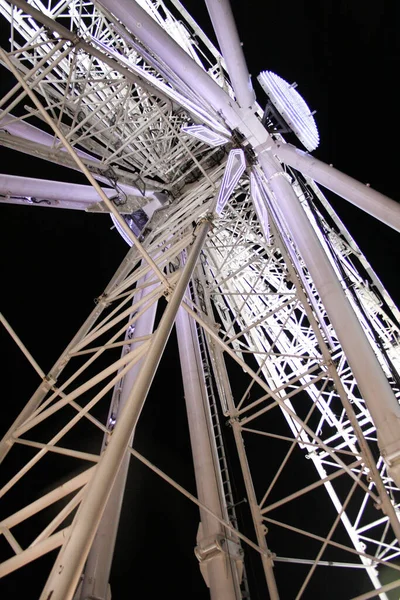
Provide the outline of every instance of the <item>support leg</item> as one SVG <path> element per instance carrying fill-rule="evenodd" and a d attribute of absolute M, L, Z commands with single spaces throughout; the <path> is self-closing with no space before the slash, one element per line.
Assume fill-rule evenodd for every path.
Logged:
<path fill-rule="evenodd" d="M 100 600 L 109 600 L 109 579 L 119 523 L 120 516 L 130 461 L 130 453 L 126 453 L 124 457 L 116 479 L 109 497 L 88 557 L 83 576 L 82 583 L 75 595 L 75 600 L 86 600 L 93 598 Z M 113 419 L 117 421 L 128 399 L 129 395 L 135 384 L 138 374 L 143 363 L 143 358 L 124 377 L 118 399 L 115 390 L 111 406 L 109 419 Z M 155 301 L 136 323 L 130 349 L 132 350 L 139 345 L 134 339 L 149 335 L 153 332 L 157 306 Z M 134 302 L 150 293 L 156 286 L 149 286 L 142 289 L 134 298 Z M 143 280 L 139 280 L 139 285 L 144 283 L 153 276 L 150 270 Z M 105 437 L 104 448 L 108 440 Z M 129 444 L 132 445 L 132 438 Z"/>
<path fill-rule="evenodd" d="M 41 600 L 72 600 L 82 570 L 111 490 L 125 454 L 134 429 L 136 425 L 173 325 L 179 307 L 210 226 L 209 221 L 204 221 L 199 227 L 197 236 L 181 276 L 171 296 L 168 304 L 144 361 L 140 372 L 106 450 L 103 455 L 89 484 L 84 498 L 72 526 L 69 538 L 61 550 L 41 596 Z"/>
<path fill-rule="evenodd" d="M 180 308 L 177 315 L 176 326 L 186 405 L 195 473 L 197 491 L 199 500 L 221 517 L 226 518 L 225 504 L 218 470 L 216 453 L 211 435 L 209 411 L 195 325 L 193 321 L 184 309 Z M 233 600 L 240 597 L 239 579 L 235 561 L 223 550 L 218 550 L 220 540 L 228 544 L 227 533 L 216 520 L 207 513 L 200 511 L 200 524 L 198 540 L 198 556 L 201 556 L 201 570 L 209 588 L 212 600 Z"/>

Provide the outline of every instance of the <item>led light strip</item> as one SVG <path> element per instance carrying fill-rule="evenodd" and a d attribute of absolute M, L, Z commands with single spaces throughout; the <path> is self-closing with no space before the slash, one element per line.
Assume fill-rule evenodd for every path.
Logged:
<path fill-rule="evenodd" d="M 225 137 L 211 130 L 203 125 L 192 125 L 190 126 L 182 126 L 181 131 L 190 135 L 213 147 L 217 147 L 225 144 L 230 140 Z"/>
<path fill-rule="evenodd" d="M 224 208 L 241 177 L 246 167 L 245 159 L 243 150 L 239 149 L 232 149 L 229 155 L 218 196 L 216 207 L 216 213 L 220 216 Z"/>
<path fill-rule="evenodd" d="M 300 94 L 294 89 L 294 85 L 291 85 L 283 79 L 274 73 L 269 71 L 262 71 L 258 77 L 258 80 L 264 90 L 285 121 L 299 139 L 309 151 L 315 150 L 319 144 L 319 133 L 314 119 L 308 106 Z"/>

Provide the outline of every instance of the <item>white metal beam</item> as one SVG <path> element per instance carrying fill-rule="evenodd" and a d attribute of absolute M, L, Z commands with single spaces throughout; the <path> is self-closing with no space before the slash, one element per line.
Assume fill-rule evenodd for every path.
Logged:
<path fill-rule="evenodd" d="M 211 224 L 205 220 L 200 226 L 196 239 L 180 278 L 171 296 L 166 310 L 153 338 L 151 349 L 147 354 L 133 389 L 130 394 L 124 409 L 102 458 L 97 467 L 89 488 L 83 500 L 78 513 L 71 528 L 71 534 L 59 555 L 41 596 L 42 600 L 47 600 L 50 594 L 53 600 L 72 600 L 77 584 L 109 495 L 138 419 L 174 322 L 175 317 Z"/>
<path fill-rule="evenodd" d="M 317 159 L 313 156 L 289 144 L 278 143 L 274 151 L 277 157 L 284 163 L 296 169 L 305 175 L 384 223 L 400 232 L 400 203 L 371 188 L 368 184 L 364 184 L 345 174 L 333 167 Z"/>
<path fill-rule="evenodd" d="M 235 93 L 238 104 L 243 109 L 250 109 L 254 106 L 255 100 L 255 94 L 251 83 L 251 79 L 248 71 L 241 44 L 232 12 L 229 0 L 206 0 L 206 3 L 222 54 L 225 60 L 231 83 Z"/>

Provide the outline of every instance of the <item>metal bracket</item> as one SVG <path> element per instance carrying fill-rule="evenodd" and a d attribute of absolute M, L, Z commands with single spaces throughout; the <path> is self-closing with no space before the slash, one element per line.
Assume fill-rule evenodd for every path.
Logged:
<path fill-rule="evenodd" d="M 238 543 L 233 540 L 222 535 L 218 535 L 215 539 L 209 541 L 207 540 L 200 540 L 199 545 L 195 547 L 194 551 L 197 558 L 200 563 L 203 563 L 211 560 L 220 554 L 224 554 L 235 560 L 243 560 L 244 552 L 239 543 Z"/>
<path fill-rule="evenodd" d="M 277 134 L 292 133 L 292 129 L 290 128 L 274 106 L 271 101 L 268 101 L 266 105 L 262 119 L 262 123 L 270 134 Z"/>
<path fill-rule="evenodd" d="M 143 198 L 139 196 L 127 195 L 124 204 L 117 204 L 117 208 L 121 214 L 129 214 L 143 207 L 143 205 L 147 203 L 146 201 L 144 202 Z M 105 213 L 109 213 L 110 211 L 102 201 L 93 204 L 87 207 L 86 212 Z M 115 197 L 111 199 L 115 202 Z"/>
<path fill-rule="evenodd" d="M 210 587 L 207 564 L 215 558 L 219 557 L 229 561 L 235 561 L 237 568 L 239 579 L 240 581 L 242 579 L 243 571 L 243 564 L 244 552 L 239 543 L 231 539 L 226 537 L 221 534 L 213 538 L 204 539 L 198 540 L 198 545 L 194 550 L 195 554 L 198 559 L 201 573 L 208 587 Z"/>

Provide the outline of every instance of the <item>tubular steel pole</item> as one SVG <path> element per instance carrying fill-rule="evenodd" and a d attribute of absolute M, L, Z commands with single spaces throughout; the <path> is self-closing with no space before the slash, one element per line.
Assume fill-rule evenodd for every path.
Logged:
<path fill-rule="evenodd" d="M 259 547 L 264 550 L 264 554 L 261 555 L 262 563 L 268 589 L 270 600 L 279 600 L 279 595 L 273 567 L 273 561 L 271 552 L 269 551 L 265 535 L 265 530 L 262 519 L 254 488 L 245 448 L 240 428 L 240 423 L 232 418 L 232 428 L 237 449 L 248 500 Z M 233 402 L 231 402 L 231 411 L 233 408 Z M 269 555 L 268 559 L 266 554 Z"/>
<path fill-rule="evenodd" d="M 262 168 L 272 190 L 278 200 L 278 206 L 309 271 L 348 360 L 368 409 L 376 426 L 381 453 L 391 468 L 391 475 L 399 485 L 400 479 L 400 408 L 387 379 L 354 311 L 310 223 L 280 165 L 270 154 L 261 150 L 258 156 Z"/>
<path fill-rule="evenodd" d="M 194 321 L 181 306 L 178 312 L 176 323 L 176 327 L 187 414 L 193 458 L 198 500 L 205 504 L 216 514 L 222 518 L 226 518 L 223 495 L 216 468 L 216 457 L 210 430 L 210 419 L 207 414 L 209 409 L 197 337 L 194 328 Z M 202 564 L 201 571 L 206 570 L 207 575 L 206 582 L 209 587 L 212 600 L 234 600 L 240 596 L 240 589 L 234 560 L 228 558 L 224 552 L 216 552 Z M 226 533 L 218 521 L 209 514 L 200 509 L 201 533 L 198 540 L 200 550 L 204 544 L 213 544 L 221 535 L 225 537 Z"/>
<path fill-rule="evenodd" d="M 109 578 L 119 522 L 131 454 L 126 452 L 119 470 L 100 522 L 88 557 L 83 576 L 82 584 L 75 599 L 85 600 L 89 598 L 95 598 L 99 600 L 108 600 L 108 595 Z M 153 331 L 157 307 L 157 302 L 154 302 L 136 323 L 133 338 L 129 343 L 131 351 L 141 343 L 134 340 L 151 334 Z M 136 380 L 144 359 L 142 359 L 132 367 L 124 377 L 118 407 L 111 406 L 111 410 L 117 410 L 115 417 L 118 420 Z M 149 294 L 158 284 L 141 289 L 134 299 L 134 303 Z M 154 275 L 151 270 L 137 283 L 144 284 Z M 105 446 L 106 437 L 102 445 Z M 132 438 L 129 444 L 132 445 Z"/>
<path fill-rule="evenodd" d="M 99 196 L 92 186 L 56 181 L 16 176 L 4 174 L 0 174 L 0 195 L 5 196 L 22 198 L 31 197 L 45 199 L 54 203 L 49 202 L 48 206 L 85 210 L 92 205 L 99 202 Z M 102 188 L 105 194 L 112 199 L 118 194 L 114 189 Z"/>
<path fill-rule="evenodd" d="M 120 0 L 116 2 L 112 0 L 101 0 L 98 5 L 103 6 L 119 19 L 136 36 L 161 58 L 165 61 L 172 70 L 179 76 L 197 93 L 215 108 L 222 111 L 224 116 L 235 126 L 239 124 L 239 120 L 235 104 L 219 85 L 211 78 L 205 70 L 201 68 L 149 14 L 134 0 Z"/>
<path fill-rule="evenodd" d="M 23 120 L 19 120 L 14 114 L 8 114 L 4 115 L 2 110 L 0 113 L 0 121 L 1 129 L 3 129 L 12 135 L 31 141 L 44 146 L 53 148 L 56 138 L 48 133 Z M 92 161 L 99 162 L 96 158 L 81 150 L 76 149 L 77 154 L 84 159 Z M 60 150 L 65 151 L 62 147 Z"/>
<path fill-rule="evenodd" d="M 369 214 L 397 231 L 400 231 L 400 204 L 377 191 L 308 154 L 289 144 L 279 143 L 273 152 L 283 162 L 299 171 Z"/>
<path fill-rule="evenodd" d="M 229 0 L 205 0 L 207 7 L 218 41 L 222 54 L 225 60 L 229 75 L 239 106 L 244 109 L 249 109 L 254 105 L 255 97 L 243 52 Z"/>
<path fill-rule="evenodd" d="M 135 247 L 132 247 L 127 254 L 106 288 L 99 301 L 71 341 L 41 383 L 33 395 L 0 442 L 0 464 L 12 446 L 12 437 L 17 428 L 24 423 L 37 408 L 50 390 L 56 382 L 58 377 L 68 362 L 70 350 L 87 335 L 91 328 L 103 311 L 107 304 L 107 294 L 110 292 L 122 281 L 132 268 L 137 255 Z"/>
<path fill-rule="evenodd" d="M 135 0 L 121 0 L 117 3 L 112 0 L 101 0 L 100 4 L 117 16 L 133 33 L 153 50 L 191 87 L 201 96 L 208 99 L 216 110 L 222 113 L 231 128 L 238 127 L 246 135 L 253 146 L 268 141 L 271 150 L 283 162 L 297 169 L 314 180 L 393 228 L 400 231 L 399 205 L 393 200 L 288 144 L 277 144 L 270 138 L 258 119 L 254 114 L 244 115 L 240 109 L 207 73 L 198 66 L 190 57 L 138 4 Z M 70 32 L 32 7 L 23 0 L 11 0 L 13 4 L 51 28 L 52 27 L 72 41 L 76 40 Z M 132 74 L 117 63 L 93 47 L 79 39 L 79 45 L 105 62 L 121 70 L 128 79 Z M 243 66 L 236 69 L 244 88 Z M 233 55 L 238 65 L 241 61 L 237 47 Z M 232 41 L 226 40 L 226 46 L 233 47 Z M 221 24 L 218 28 L 221 32 L 224 28 Z M 229 38 L 226 30 L 223 38 Z M 233 64 L 230 68 L 234 69 L 234 61 L 232 57 Z"/>
<path fill-rule="evenodd" d="M 91 184 L 98 194 L 100 198 L 114 216 L 116 220 L 135 246 L 141 255 L 152 268 L 162 282 L 167 285 L 167 280 L 156 264 L 146 251 L 128 226 L 116 207 L 108 198 L 81 159 L 77 154 L 60 129 L 49 115 L 35 94 L 29 87 L 7 56 L 7 55 L 0 47 L 0 57 L 5 63 L 7 67 L 21 85 L 38 110 L 45 121 L 51 128 L 60 140 L 72 158 Z"/>
<path fill-rule="evenodd" d="M 262 563 L 270 600 L 279 600 L 279 594 L 275 577 L 272 555 L 267 545 L 265 528 L 262 521 L 262 517 L 256 495 L 248 462 L 244 443 L 241 431 L 240 423 L 234 416 L 237 412 L 233 399 L 231 388 L 224 358 L 222 352 L 218 351 L 215 355 L 215 359 L 218 371 L 221 376 L 221 383 L 224 390 L 224 396 L 227 404 L 227 408 L 231 423 L 242 474 L 257 539 L 258 546 L 264 551 L 261 555 Z"/>
<path fill-rule="evenodd" d="M 82 503 L 72 526 L 69 538 L 61 550 L 41 596 L 41 600 L 68 600 L 72 599 L 109 495 L 136 425 L 169 336 L 178 310 L 211 224 L 209 220 L 204 220 L 199 226 L 196 238 L 180 278 L 171 296 L 167 307 L 156 331 L 140 372 L 112 435 L 108 446 L 103 455 L 88 486 Z"/>

